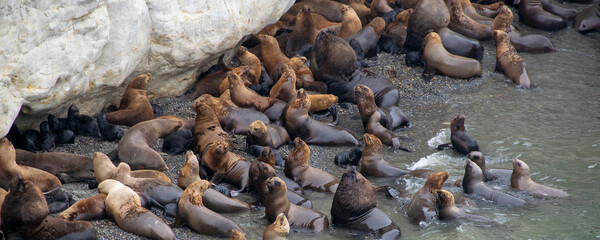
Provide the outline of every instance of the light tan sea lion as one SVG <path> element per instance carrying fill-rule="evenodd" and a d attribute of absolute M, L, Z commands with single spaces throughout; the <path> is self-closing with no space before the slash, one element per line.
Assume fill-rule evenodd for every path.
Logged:
<path fill-rule="evenodd" d="M 455 55 L 448 52 L 444 47 L 441 42 L 440 36 L 434 32 L 430 32 L 425 38 L 425 47 L 423 55 L 426 63 L 423 75 L 426 80 L 429 80 L 437 72 L 444 75 L 457 78 L 468 78 L 476 76 L 481 76 L 482 71 L 480 63 L 477 60 Z"/>
<path fill-rule="evenodd" d="M 295 138 L 293 143 L 294 147 L 290 152 L 287 157 L 284 171 L 286 175 L 304 188 L 309 188 L 318 191 L 333 193 L 335 193 L 339 183 L 339 180 L 330 174 L 317 168 L 312 167 L 309 165 L 310 149 L 303 140 L 297 137 Z"/>
<path fill-rule="evenodd" d="M 270 225 L 266 229 L 263 234 L 263 240 L 285 240 L 290 230 L 290 226 L 288 221 L 284 213 L 279 213 L 277 216 L 276 220 Z"/>
<path fill-rule="evenodd" d="M 511 176 L 511 187 L 520 190 L 529 192 L 533 194 L 538 195 L 552 197 L 566 197 L 569 195 L 561 190 L 545 186 L 535 182 L 531 179 L 530 174 L 530 169 L 528 165 L 524 162 L 518 159 L 514 159 L 513 164 L 513 172 Z"/>
<path fill-rule="evenodd" d="M 95 152 L 93 158 L 94 172 L 96 181 L 99 183 L 107 179 L 114 179 L 117 171 L 117 168 L 105 154 L 100 152 Z M 131 171 L 131 176 L 138 178 L 154 178 L 162 180 L 162 181 L 171 182 L 171 179 L 165 174 L 159 171 L 142 169 L 138 170 Z"/>
<path fill-rule="evenodd" d="M 274 104 L 275 100 L 274 98 L 261 96 L 252 90 L 247 88 L 243 83 L 241 79 L 238 75 L 233 72 L 229 72 L 228 77 L 230 84 L 230 95 L 232 100 L 237 106 L 242 107 L 253 108 L 258 111 L 262 112 L 269 107 Z"/>

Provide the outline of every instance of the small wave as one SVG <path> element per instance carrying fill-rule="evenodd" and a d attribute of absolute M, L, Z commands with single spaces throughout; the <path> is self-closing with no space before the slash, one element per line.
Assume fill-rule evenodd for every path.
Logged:
<path fill-rule="evenodd" d="M 446 143 L 449 141 L 450 129 L 448 128 L 444 128 L 446 129 L 440 129 L 440 131 L 432 138 L 427 142 L 429 147 L 433 148 L 437 148 L 438 145 Z"/>

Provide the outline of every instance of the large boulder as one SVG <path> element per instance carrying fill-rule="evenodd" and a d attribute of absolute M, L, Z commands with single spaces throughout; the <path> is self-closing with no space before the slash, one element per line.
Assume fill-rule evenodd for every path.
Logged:
<path fill-rule="evenodd" d="M 231 0 L 227 1 L 165 0 L 4 0 L 0 2 L 0 136 L 6 135 L 15 118 L 19 115 L 18 123 L 34 125 L 50 113 L 63 116 L 70 104 L 77 104 L 83 114 L 96 114 L 110 102 L 117 102 L 129 80 L 140 73 L 152 73 L 148 88 L 148 95 L 152 98 L 169 95 L 180 95 L 193 83 L 197 74 L 214 64 L 220 55 L 234 48 L 244 36 L 256 33 L 266 25 L 276 22 L 293 4 L 294 0 Z"/>

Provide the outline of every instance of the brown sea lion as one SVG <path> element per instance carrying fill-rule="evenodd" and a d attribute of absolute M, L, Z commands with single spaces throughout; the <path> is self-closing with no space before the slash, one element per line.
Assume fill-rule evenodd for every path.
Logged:
<path fill-rule="evenodd" d="M 203 234 L 214 236 L 231 236 L 233 230 L 237 230 L 245 234 L 245 233 L 237 224 L 221 215 L 209 209 L 203 205 L 203 195 L 207 189 L 209 189 L 211 185 L 207 180 L 197 180 L 186 188 L 178 204 L 178 210 L 175 225 L 178 226 L 186 225 L 196 232 Z"/>
<path fill-rule="evenodd" d="M 273 36 L 275 36 L 278 31 L 283 28 L 287 27 L 289 25 L 285 22 L 280 20 L 272 24 L 270 24 L 264 27 L 258 34 L 263 34 Z"/>
<path fill-rule="evenodd" d="M 62 212 L 58 216 L 58 218 L 69 220 L 83 220 L 88 221 L 102 219 L 106 218 L 105 204 L 105 200 L 107 195 L 103 193 L 99 193 L 91 197 L 84 199 L 78 201 Z"/>
<path fill-rule="evenodd" d="M 287 65 L 293 69 L 295 73 L 296 77 L 296 88 L 303 88 L 308 91 L 312 91 L 320 93 L 327 93 L 327 85 L 323 82 L 316 82 L 312 72 L 309 68 L 304 65 L 307 60 L 306 57 L 297 55 L 293 57 L 288 59 L 287 57 L 279 59 L 283 60 L 277 64 L 272 72 L 270 72 L 271 79 L 280 79 L 287 69 L 283 65 L 283 64 Z M 279 51 L 279 49 L 277 48 L 272 51 Z"/>
<path fill-rule="evenodd" d="M 407 29 L 405 25 L 397 23 L 398 22 L 394 22 L 387 25 L 386 30 L 383 34 L 383 36 L 388 37 L 394 40 L 394 41 L 399 49 L 403 48 L 406 40 L 407 34 Z"/>
<path fill-rule="evenodd" d="M 100 183 L 98 187 L 99 193 L 107 194 L 105 201 L 106 210 L 107 214 L 111 217 L 122 230 L 141 236 L 156 239 L 176 239 L 170 227 L 150 211 L 141 206 L 141 202 L 140 198 L 136 192 L 116 180 L 108 179 Z"/>
<path fill-rule="evenodd" d="M 222 129 L 218 119 L 211 107 L 205 103 L 197 100 L 193 102 L 192 108 L 196 113 L 196 120 L 194 130 L 194 151 L 199 154 L 202 154 L 206 146 L 212 142 L 221 141 L 232 143 L 231 136 Z"/>
<path fill-rule="evenodd" d="M 578 30 L 578 31 L 582 33 L 586 33 L 595 30 L 600 30 L 600 2 L 592 5 L 585 9 L 575 17 L 573 24 L 574 28 Z"/>
<path fill-rule="evenodd" d="M 365 176 L 385 177 L 396 176 L 402 176 L 410 172 L 397 167 L 393 166 L 384 160 L 381 154 L 382 144 L 380 140 L 375 136 L 366 132 L 363 136 L 363 140 L 365 143 L 362 154 L 360 172 Z"/>
<path fill-rule="evenodd" d="M 239 155 L 229 151 L 230 144 L 227 142 L 217 141 L 207 145 L 207 151 L 201 156 L 207 166 L 213 173 L 213 177 L 210 182 L 219 183 L 221 179 L 239 188 L 239 191 L 247 190 L 249 186 L 249 171 L 250 163 L 246 159 Z"/>
<path fill-rule="evenodd" d="M 153 178 L 136 178 L 131 176 L 131 169 L 127 163 L 121 162 L 117 168 L 117 172 L 114 179 L 122 183 L 126 186 L 139 193 L 141 193 L 151 198 L 163 206 L 173 203 L 177 203 L 177 201 L 181 196 L 183 190 L 176 185 L 172 183 Z"/>
<path fill-rule="evenodd" d="M 52 152 L 34 153 L 20 149 L 16 149 L 16 160 L 17 164 L 33 167 L 43 170 L 56 176 L 64 183 L 73 182 L 79 182 L 87 180 L 91 180 L 95 178 L 94 176 L 92 158 L 90 157 L 64 152 Z"/>
<path fill-rule="evenodd" d="M 342 22 L 342 14 L 340 8 L 342 5 L 341 3 L 329 0 L 307 0 L 296 3 L 282 16 L 280 20 L 293 24 L 296 16 L 299 11 L 304 8 L 310 8 L 314 12 L 324 16 L 328 20 L 334 22 Z"/>
<path fill-rule="evenodd" d="M 308 99 L 310 100 L 311 104 L 310 106 L 309 113 L 326 110 L 330 108 L 332 106 L 338 101 L 338 97 L 332 94 L 308 94 Z"/>
<path fill-rule="evenodd" d="M 570 8 L 554 0 L 541 0 L 542 6 L 544 10 L 548 12 L 561 17 L 566 20 L 571 20 L 580 12 L 576 9 Z"/>
<path fill-rule="evenodd" d="M 508 169 L 491 169 L 486 166 L 485 156 L 481 152 L 477 151 L 473 151 L 467 155 L 467 158 L 474 162 L 479 166 L 483 173 L 484 177 L 484 181 L 490 181 L 498 179 L 507 180 L 509 180 L 511 175 L 512 175 L 512 171 Z"/>
<path fill-rule="evenodd" d="M 385 144 L 391 146 L 395 149 L 399 149 L 405 151 L 411 151 L 400 146 L 399 138 L 388 129 L 383 126 L 380 122 L 382 118 L 380 111 L 374 111 L 368 119 L 364 126 L 365 132 L 375 135 L 379 139 Z"/>
<path fill-rule="evenodd" d="M 447 27 L 450 21 L 450 14 L 443 0 L 422 0 L 416 2 L 415 6 L 402 6 L 406 9 L 411 8 L 415 10 L 410 17 L 407 28 L 407 36 L 405 46 L 408 50 L 418 51 L 424 48 L 423 40 L 428 33 L 432 31 L 436 31 L 438 29 Z"/>
<path fill-rule="evenodd" d="M 249 73 L 251 85 L 259 84 L 260 83 L 261 71 L 261 63 L 258 57 L 249 51 L 246 47 L 242 46 L 241 46 L 237 49 L 236 54 L 236 56 L 241 66 L 247 66 L 249 70 Z"/>
<path fill-rule="evenodd" d="M 479 147 L 477 141 L 468 135 L 464 126 L 465 116 L 461 114 L 453 118 L 450 125 L 451 135 L 451 143 L 443 144 L 437 147 L 440 150 L 446 147 L 446 146 L 453 149 L 458 152 L 462 154 L 468 154 L 473 151 L 479 151 Z"/>
<path fill-rule="evenodd" d="M 150 73 L 142 74 L 131 80 L 121 99 L 118 110 L 114 112 L 106 113 L 106 118 L 109 123 L 119 125 L 132 126 L 140 122 L 150 120 L 154 118 L 154 113 L 151 105 L 146 95 L 146 87 L 151 77 Z"/>
<path fill-rule="evenodd" d="M 308 146 L 301 138 L 295 138 L 293 143 L 294 147 L 287 156 L 284 172 L 287 176 L 296 182 L 304 188 L 309 188 L 318 191 L 333 193 L 335 193 L 338 186 L 339 180 L 330 174 L 317 168 L 309 166 L 310 150 Z"/>
<path fill-rule="evenodd" d="M 310 8 L 303 8 L 298 13 L 296 17 L 295 24 L 292 32 L 289 36 L 285 45 L 284 53 L 289 57 L 298 54 L 303 54 L 298 51 L 304 51 L 301 49 L 308 45 L 313 45 L 318 32 L 318 29 L 312 16 Z"/>
<path fill-rule="evenodd" d="M 342 19 L 339 32 L 338 31 L 338 36 L 342 38 L 344 38 L 355 34 L 361 30 L 362 26 L 361 20 L 360 19 L 354 9 L 352 8 L 348 5 L 344 5 L 341 7 L 342 15 Z M 314 36 L 316 39 L 316 34 Z"/>
<path fill-rule="evenodd" d="M 426 80 L 431 79 L 436 72 L 448 76 L 458 78 L 468 78 L 476 76 L 481 76 L 482 71 L 480 63 L 477 60 L 455 55 L 447 52 L 441 42 L 440 36 L 434 32 L 430 32 L 425 38 L 425 47 L 423 55 L 426 64 L 424 69 L 423 76 Z"/>
<path fill-rule="evenodd" d="M 291 204 L 286 195 L 287 188 L 285 182 L 277 177 L 271 177 L 266 182 L 266 186 L 267 190 L 265 196 L 265 213 L 269 221 L 272 222 L 276 221 L 277 217 L 280 213 L 284 213 L 286 215 L 291 226 L 297 226 L 311 229 L 318 232 L 329 228 L 329 221 L 326 215 L 313 209 Z"/>
<path fill-rule="evenodd" d="M 492 35 L 490 26 L 488 25 L 482 24 L 467 16 L 463 13 L 463 8 L 461 4 L 461 0 L 447 0 L 446 4 L 450 13 L 450 21 L 448 27 L 452 30 L 467 37 L 472 38 L 483 41 L 484 40 L 491 39 Z"/>
<path fill-rule="evenodd" d="M 107 179 L 114 179 L 117 171 L 117 167 L 112 163 L 108 156 L 100 152 L 95 152 L 93 158 L 94 173 L 96 181 L 99 183 Z M 171 180 L 168 176 L 163 173 L 159 171 L 146 169 L 142 169 L 138 170 L 131 171 L 131 176 L 137 178 L 154 178 L 162 180 L 162 181 L 171 182 Z"/>
<path fill-rule="evenodd" d="M 407 210 L 407 214 L 409 218 L 413 223 L 418 224 L 422 221 L 428 222 L 436 218 L 437 207 L 434 201 L 434 196 L 433 194 L 436 189 L 441 189 L 444 182 L 448 179 L 449 175 L 447 172 L 438 172 L 430 175 L 427 179 L 424 185 L 413 197 L 410 202 Z"/>
<path fill-rule="evenodd" d="M 269 93 L 270 98 L 278 99 L 287 102 L 295 96 L 296 92 L 296 76 L 294 70 L 290 67 L 284 62 L 282 62 L 277 65 L 278 71 L 281 75 L 277 82 L 274 84 Z"/>
<path fill-rule="evenodd" d="M 504 6 L 504 2 L 494 2 L 496 3 L 489 4 L 487 5 L 475 3 L 471 3 L 471 4 L 476 10 L 478 14 L 486 17 L 493 18 L 498 14 L 500 9 Z"/>
<path fill-rule="evenodd" d="M 472 3 L 468 0 L 460 0 L 460 1 L 464 15 L 465 15 L 474 20 L 482 24 L 486 24 L 487 25 L 491 24 L 493 20 L 492 17 L 485 16 L 480 14 L 474 4 Z M 488 9 L 484 7 L 480 7 L 482 6 L 478 4 L 479 8 L 486 9 Z M 449 1 L 445 1 L 447 5 L 448 6 Z M 503 6 L 503 2 L 498 2 L 501 3 Z"/>
<path fill-rule="evenodd" d="M 239 65 L 241 66 L 234 68 L 224 67 L 224 69 L 227 69 L 227 72 L 232 72 L 238 75 L 241 79 L 244 86 L 248 87 L 252 85 L 254 80 L 255 76 L 251 75 L 251 69 L 254 67 L 252 66 Z M 219 86 L 219 93 L 222 94 L 227 90 L 230 88 L 230 84 L 229 80 L 226 75 L 225 77 L 221 82 Z"/>
<path fill-rule="evenodd" d="M 285 240 L 290 230 L 290 226 L 288 221 L 284 213 L 279 213 L 277 216 L 276 220 L 270 225 L 266 229 L 263 234 L 263 240 Z"/>
<path fill-rule="evenodd" d="M 520 160 L 515 158 L 513 162 L 513 169 L 511 177 L 511 187 L 522 191 L 526 191 L 531 193 L 537 195 L 552 197 L 566 197 L 569 195 L 563 191 L 559 189 L 554 188 L 542 185 L 533 181 L 530 176 L 530 169 L 528 165 L 524 162 Z"/>
<path fill-rule="evenodd" d="M 371 12 L 370 8 L 367 7 L 364 0 L 349 0 L 348 3 L 355 11 L 356 13 L 359 17 L 363 26 L 370 22 L 372 17 L 370 12 Z"/>
<path fill-rule="evenodd" d="M 186 151 L 186 163 L 181 169 L 177 179 L 177 184 L 181 189 L 185 189 L 189 185 L 197 180 L 200 180 L 199 171 L 200 166 L 196 156 L 192 151 Z"/>
<path fill-rule="evenodd" d="M 250 189 L 261 194 L 262 197 L 262 192 L 261 185 L 268 177 L 276 176 L 275 169 L 274 170 L 275 162 L 275 157 L 273 151 L 270 147 L 264 147 L 261 151 L 259 156 L 252 162 L 249 169 L 250 185 Z M 266 177 L 261 177 L 261 169 L 260 163 L 263 163 L 267 169 L 263 175 L 268 176 Z"/>
<path fill-rule="evenodd" d="M 18 176 L 22 176 L 23 179 L 31 182 L 37 186 L 42 192 L 47 192 L 62 186 L 60 180 L 55 176 L 49 173 L 39 169 L 27 166 L 21 166 L 16 163 L 16 154 L 15 149 L 11 142 L 5 137 L 0 140 L 0 187 L 8 191 L 12 179 Z"/>
<path fill-rule="evenodd" d="M 471 194 L 480 196 L 495 203 L 503 205 L 512 205 L 521 206 L 525 204 L 525 201 L 503 192 L 497 190 L 486 185 L 483 181 L 483 173 L 478 165 L 467 158 L 465 166 L 465 172 L 462 183 L 463 191 L 467 194 Z"/>
<path fill-rule="evenodd" d="M 311 11 L 311 17 L 314 23 L 315 30 L 316 29 L 321 29 L 333 26 L 338 26 L 342 24 L 338 22 L 334 22 L 327 20 L 323 15 L 316 13 L 312 13 Z M 299 19 L 295 20 L 298 21 L 298 20 Z"/>
<path fill-rule="evenodd" d="M 518 52 L 532 52 L 536 53 L 541 52 L 551 52 L 555 51 L 554 47 L 550 40 L 546 37 L 542 35 L 537 34 L 523 35 L 514 27 L 512 25 L 514 17 L 512 11 L 508 7 L 504 6 L 499 10 L 499 13 L 494 19 L 491 26 L 492 30 L 500 30 L 504 31 L 508 33 L 510 37 L 510 41 L 514 47 Z"/>
<path fill-rule="evenodd" d="M 266 152 L 265 150 L 270 148 L 266 147 L 261 152 L 261 156 L 266 155 L 270 157 L 265 158 L 261 157 L 257 158 L 256 160 L 252 162 L 254 166 L 251 166 L 250 171 L 250 177 L 252 185 L 258 194 L 259 198 L 259 202 L 264 204 L 264 200 L 266 195 L 267 188 L 266 187 L 266 181 L 268 178 L 277 176 L 281 178 L 286 184 L 286 187 L 288 187 L 288 191 L 286 191 L 286 195 L 288 199 L 292 204 L 308 208 L 312 208 L 312 203 L 309 199 L 302 195 L 301 196 L 301 187 L 296 183 L 284 176 L 278 176 L 283 174 L 280 173 L 276 175 L 274 167 L 275 166 L 268 162 L 274 161 L 274 156 L 270 156 L 273 152 L 272 151 Z M 300 190 L 296 192 L 293 186 L 297 186 Z M 290 185 L 287 184 L 289 181 Z"/>
<path fill-rule="evenodd" d="M 224 130 L 231 133 L 238 134 L 243 134 L 247 132 L 250 124 L 251 123 L 256 120 L 264 121 L 270 123 L 269 118 L 264 114 L 253 109 L 241 108 L 234 107 L 230 105 L 225 101 L 223 99 L 217 98 L 207 94 L 204 94 L 198 98 L 199 101 L 204 103 L 211 107 L 214 113 L 217 117 L 222 128 Z"/>
<path fill-rule="evenodd" d="M 157 141 L 168 134 L 175 131 L 180 128 L 183 124 L 179 121 L 164 119 L 155 119 L 139 123 L 127 130 L 119 142 L 117 149 L 119 158 L 123 162 L 128 163 L 134 170 L 141 169 L 150 169 L 163 171 L 168 169 L 162 157 L 153 148 Z"/>
<path fill-rule="evenodd" d="M 231 100 L 230 89 L 226 89 L 218 98 L 224 101 L 228 104 L 233 107 L 239 107 Z"/>
<path fill-rule="evenodd" d="M 384 19 L 380 17 L 376 17 L 370 22 L 361 29 L 355 34 L 343 38 L 349 42 L 353 39 L 357 40 L 361 48 L 363 53 L 366 54 L 372 51 L 376 51 L 377 44 L 382 34 L 386 28 L 386 24 Z"/>
<path fill-rule="evenodd" d="M 401 23 L 405 26 L 408 26 L 408 24 L 411 14 L 415 11 L 412 9 L 405 9 L 397 14 L 394 19 L 396 22 L 400 22 Z"/>
<path fill-rule="evenodd" d="M 394 10 L 390 7 L 386 0 L 373 0 L 370 5 L 371 15 L 374 17 L 380 17 L 387 13 Z"/>
<path fill-rule="evenodd" d="M 261 56 L 264 67 L 267 73 L 272 77 L 278 64 L 282 62 L 286 62 L 291 68 L 300 67 L 300 65 L 304 65 L 305 59 L 303 60 L 301 57 L 294 59 L 294 62 L 289 62 L 290 58 L 287 57 L 281 50 L 275 38 L 271 36 L 265 35 L 257 35 L 258 39 L 260 40 L 261 50 Z"/>
<path fill-rule="evenodd" d="M 271 148 L 276 149 L 285 144 L 289 143 L 291 140 L 289 135 L 286 130 L 282 126 L 275 124 L 265 124 L 263 121 L 257 120 L 250 124 L 247 134 L 246 140 L 247 146 L 253 145 L 268 146 Z"/>
<path fill-rule="evenodd" d="M 285 112 L 284 119 L 285 127 L 289 135 L 293 138 L 298 137 L 310 144 L 325 145 L 341 145 L 345 144 L 354 145 L 358 145 L 358 141 L 349 133 L 345 130 L 339 127 L 326 125 L 326 124 L 315 120 L 308 115 L 310 109 L 311 103 L 306 92 L 301 88 L 297 93 L 297 97 L 292 101 L 289 102 Z"/>
<path fill-rule="evenodd" d="M 384 127 L 388 129 L 393 130 L 410 127 L 411 125 L 410 121 L 406 115 L 402 111 L 399 107 L 395 106 L 391 106 L 383 107 L 379 108 L 376 104 L 374 95 L 370 88 L 362 84 L 359 84 L 354 87 L 354 93 L 363 125 L 364 126 L 368 121 L 371 116 L 374 112 L 380 112 L 381 116 L 380 122 Z"/>
<path fill-rule="evenodd" d="M 332 222 L 333 224 L 347 228 L 370 232 L 378 239 L 399 239 L 401 236 L 401 229 L 390 219 L 388 215 L 376 207 L 377 202 L 375 194 L 375 187 L 352 166 L 343 174 L 339 188 L 333 199 L 331 210 Z"/>
<path fill-rule="evenodd" d="M 20 175 L 11 180 L 10 187 L 10 191 L 6 196 L 2 205 L 1 228 L 6 239 L 96 239 L 96 235 L 93 227 L 89 222 L 83 221 L 73 221 L 55 218 L 49 215 L 49 210 L 47 206 L 46 201 L 40 189 L 31 182 L 23 179 Z"/>
<path fill-rule="evenodd" d="M 513 82 L 519 85 L 517 86 L 524 89 L 529 89 L 531 85 L 528 73 L 526 64 L 511 43 L 509 35 L 505 32 L 500 30 L 494 30 L 493 34 L 496 45 L 496 70 L 501 72 Z"/>
<path fill-rule="evenodd" d="M 217 70 L 217 71 L 207 74 L 197 82 L 193 89 L 183 97 L 186 100 L 192 100 L 203 94 L 209 94 L 214 96 L 218 96 L 222 94 L 221 91 L 221 85 L 223 81 L 227 76 L 227 70 Z M 227 87 L 228 90 L 228 84 Z"/>
<path fill-rule="evenodd" d="M 494 221 L 482 216 L 467 213 L 463 210 L 455 206 L 455 200 L 454 196 L 451 192 L 441 189 L 436 189 L 433 193 L 433 198 L 435 203 L 437 207 L 437 216 L 440 220 L 447 221 L 462 221 L 488 223 L 493 223 Z"/>
<path fill-rule="evenodd" d="M 521 0 L 518 5 L 519 20 L 525 24 L 531 27 L 543 30 L 547 30 L 549 31 L 561 29 L 566 27 L 566 21 L 561 17 L 553 14 L 544 10 L 543 5 L 541 0 Z"/>
<path fill-rule="evenodd" d="M 252 90 L 247 88 L 243 83 L 241 79 L 238 75 L 233 72 L 229 72 L 228 77 L 230 84 L 230 91 L 231 99 L 234 103 L 240 107 L 244 107 L 253 108 L 258 111 L 263 112 L 267 108 L 274 104 L 274 98 L 266 97 L 261 96 Z"/>

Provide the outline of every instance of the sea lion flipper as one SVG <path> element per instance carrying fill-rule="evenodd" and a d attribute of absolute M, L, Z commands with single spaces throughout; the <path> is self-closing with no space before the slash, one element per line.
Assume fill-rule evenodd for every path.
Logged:
<path fill-rule="evenodd" d="M 434 68 L 430 66 L 425 66 L 422 76 L 424 81 L 427 83 L 429 83 L 435 74 L 436 72 L 435 68 Z"/>
<path fill-rule="evenodd" d="M 454 149 L 454 146 L 453 148 L 452 143 L 444 143 L 446 144 L 441 144 L 437 146 L 437 150 L 443 151 L 441 150 L 447 150 Z"/>
<path fill-rule="evenodd" d="M 218 184 L 222 182 L 225 176 L 225 173 L 219 172 L 215 172 L 212 177 L 210 182 L 215 185 Z"/>

